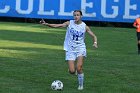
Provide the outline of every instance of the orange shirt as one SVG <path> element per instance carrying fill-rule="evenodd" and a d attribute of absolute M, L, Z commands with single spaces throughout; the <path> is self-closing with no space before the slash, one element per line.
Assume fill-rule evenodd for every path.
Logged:
<path fill-rule="evenodd" d="M 140 32 L 140 21 L 140 17 L 138 18 L 137 18 L 133 24 L 133 26 L 139 26 L 136 30 L 138 32 Z"/>

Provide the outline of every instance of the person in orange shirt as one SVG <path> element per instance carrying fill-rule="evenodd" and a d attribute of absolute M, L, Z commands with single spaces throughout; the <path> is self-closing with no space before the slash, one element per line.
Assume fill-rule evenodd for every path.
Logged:
<path fill-rule="evenodd" d="M 140 54 L 140 17 L 138 18 L 136 18 L 136 19 L 133 24 L 133 25 L 136 29 L 138 42 L 138 54 Z"/>

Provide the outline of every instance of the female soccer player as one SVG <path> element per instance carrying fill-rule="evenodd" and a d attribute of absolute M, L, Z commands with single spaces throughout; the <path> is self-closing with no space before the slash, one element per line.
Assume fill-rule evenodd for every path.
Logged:
<path fill-rule="evenodd" d="M 137 33 L 137 37 L 138 43 L 137 42 L 138 48 L 138 54 L 140 54 L 140 17 L 138 18 L 137 18 L 133 24 L 133 25 L 136 29 Z"/>
<path fill-rule="evenodd" d="M 62 24 L 51 24 L 44 22 L 46 21 L 42 21 L 40 22 L 44 25 L 46 25 L 50 27 L 67 27 L 67 28 L 64 44 L 64 49 L 66 53 L 66 57 L 65 58 L 68 62 L 69 70 L 70 74 L 75 74 L 76 70 L 78 74 L 78 81 L 79 83 L 78 90 L 83 90 L 84 74 L 82 68 L 84 61 L 84 57 L 86 57 L 86 46 L 84 41 L 85 37 L 85 33 L 87 32 L 92 38 L 93 42 L 93 46 L 96 48 L 98 47 L 97 44 L 97 38 L 96 36 L 86 24 L 81 20 L 82 16 L 82 12 L 80 10 L 76 10 L 73 12 L 74 20 L 72 20 L 65 22 Z M 76 64 L 77 63 L 75 68 L 75 60 L 76 62 L 77 60 Z"/>

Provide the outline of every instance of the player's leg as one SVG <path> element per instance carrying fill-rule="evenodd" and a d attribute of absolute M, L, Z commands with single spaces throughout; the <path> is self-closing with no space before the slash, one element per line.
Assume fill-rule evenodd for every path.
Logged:
<path fill-rule="evenodd" d="M 82 65 L 83 67 L 84 57 L 83 56 L 79 56 L 77 59 L 77 72 L 78 74 L 82 74 L 83 72 Z"/>
<path fill-rule="evenodd" d="M 140 54 L 140 32 L 137 32 L 137 36 L 138 42 L 138 54 Z"/>
<path fill-rule="evenodd" d="M 70 74 L 75 74 L 75 64 L 76 56 L 74 52 L 72 52 L 66 51 L 66 59 L 68 62 L 68 70 Z"/>
<path fill-rule="evenodd" d="M 75 74 L 75 65 L 74 60 L 68 60 L 68 63 L 69 69 L 68 69 L 70 74 Z"/>
<path fill-rule="evenodd" d="M 138 54 L 140 54 L 140 40 L 138 40 Z"/>
<path fill-rule="evenodd" d="M 78 79 L 79 87 L 78 85 L 78 90 L 83 90 L 84 76 L 83 70 L 82 66 L 83 68 L 84 57 L 83 56 L 79 56 L 77 59 L 77 67 Z"/>

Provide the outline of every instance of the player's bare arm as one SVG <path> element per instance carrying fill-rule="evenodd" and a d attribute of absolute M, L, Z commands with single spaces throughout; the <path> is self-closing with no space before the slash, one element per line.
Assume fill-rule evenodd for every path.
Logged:
<path fill-rule="evenodd" d="M 139 28 L 139 23 L 138 25 L 136 19 L 134 23 L 133 24 L 133 25 L 135 28 Z"/>
<path fill-rule="evenodd" d="M 88 26 L 86 26 L 86 30 L 88 34 L 92 37 L 93 42 L 93 46 L 96 48 L 98 48 L 97 43 L 97 37 L 96 36 L 91 30 Z"/>
<path fill-rule="evenodd" d="M 42 24 L 50 27 L 58 28 L 56 27 L 67 27 L 69 25 L 69 21 L 67 21 L 61 24 L 52 24 L 44 22 L 40 24 Z"/>

